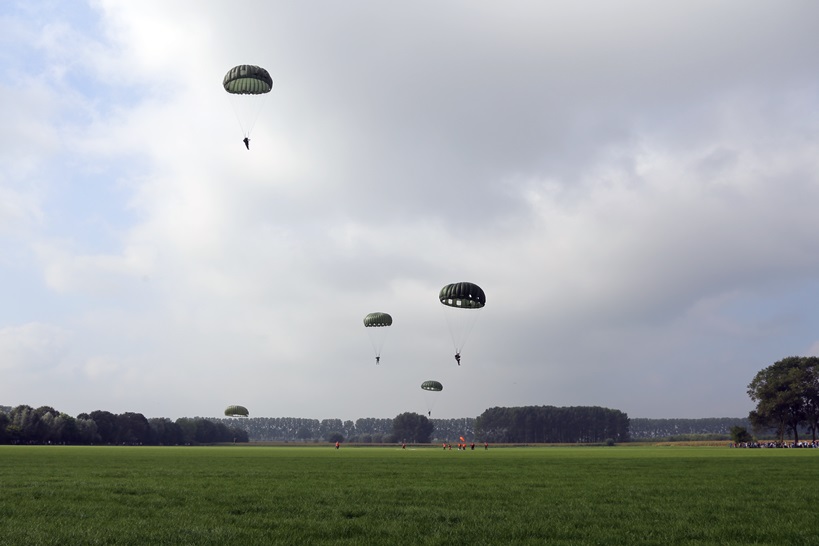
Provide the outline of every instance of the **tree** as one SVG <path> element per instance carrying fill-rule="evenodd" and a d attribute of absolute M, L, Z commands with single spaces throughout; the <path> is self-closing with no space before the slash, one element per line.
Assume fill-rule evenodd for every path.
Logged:
<path fill-rule="evenodd" d="M 406 441 L 416 443 L 429 443 L 432 434 L 434 430 L 434 425 L 427 417 L 416 413 L 408 412 L 397 415 L 393 420 L 393 426 L 392 441 Z"/>
<path fill-rule="evenodd" d="M 819 357 L 787 357 L 758 372 L 748 387 L 748 395 L 758 406 L 748 416 L 756 430 L 769 427 L 777 429 L 780 441 L 784 441 L 785 432 L 789 430 L 793 432 L 794 441 L 798 442 L 799 425 L 808 423 L 813 417 L 816 376 L 816 371 Z"/>
<path fill-rule="evenodd" d="M 585 407 L 526 406 L 506 408 L 497 407 L 488 409 L 475 420 L 475 433 L 478 438 L 493 442 L 550 443 L 603 443 L 609 439 L 618 442 L 629 441 L 629 418 L 626 414 L 618 410 L 599 407 Z"/>
<path fill-rule="evenodd" d="M 118 421 L 116 415 L 104 410 L 94 410 L 89 416 L 94 422 L 96 424 L 97 432 L 100 438 L 100 442 L 108 444 L 115 443 L 117 438 L 118 430 Z"/>
<path fill-rule="evenodd" d="M 167 418 L 150 418 L 148 421 L 152 431 L 151 435 L 155 442 L 161 445 L 177 445 L 184 442 L 183 435 L 181 427 L 176 423 Z"/>
<path fill-rule="evenodd" d="M 732 441 L 737 444 L 744 443 L 752 442 L 753 438 L 750 434 L 745 427 L 737 426 L 732 426 L 730 433 Z"/>
<path fill-rule="evenodd" d="M 76 419 L 64 413 L 60 413 L 54 420 L 53 425 L 53 440 L 57 442 L 66 443 L 76 443 L 82 441 L 76 421 Z"/>
<path fill-rule="evenodd" d="M 149 422 L 141 413 L 126 412 L 117 416 L 118 431 L 116 442 L 122 444 L 149 444 L 153 443 L 151 437 L 151 428 Z"/>
<path fill-rule="evenodd" d="M 805 409 L 806 423 L 812 435 L 812 439 L 815 443 L 819 429 L 819 359 L 815 358 L 808 358 L 805 363 L 805 381 L 804 390 L 806 406 Z"/>
<path fill-rule="evenodd" d="M 10 420 L 6 412 L 0 410 L 0 444 L 8 443 L 9 437 L 7 431 L 7 427 L 9 426 Z"/>
<path fill-rule="evenodd" d="M 306 442 L 309 439 L 313 437 L 313 433 L 311 432 L 309 428 L 303 426 L 298 429 L 296 435 L 297 439 L 301 440 Z"/>

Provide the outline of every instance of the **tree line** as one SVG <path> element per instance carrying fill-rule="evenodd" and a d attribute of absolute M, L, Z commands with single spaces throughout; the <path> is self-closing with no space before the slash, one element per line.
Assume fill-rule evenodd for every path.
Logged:
<path fill-rule="evenodd" d="M 66 444 L 155 445 L 182 445 L 227 442 L 249 442 L 249 437 L 244 429 L 230 426 L 222 422 L 201 418 L 180 418 L 175 421 L 165 418 L 145 418 L 143 414 L 130 412 L 116 414 L 101 410 L 79 414 L 76 418 L 47 406 L 42 406 L 35 409 L 25 404 L 0 411 L 0 444 Z"/>
<path fill-rule="evenodd" d="M 394 418 L 360 418 L 355 421 L 336 419 L 312 419 L 288 417 L 254 417 L 250 418 L 221 418 L 232 426 L 244 429 L 252 441 L 269 442 L 330 442 L 341 441 L 355 443 L 386 443 L 395 441 Z M 428 441 L 452 441 L 461 437 L 474 438 L 474 418 L 454 418 L 452 419 L 427 419 L 433 424 L 433 430 Z"/>
<path fill-rule="evenodd" d="M 627 415 L 619 410 L 597 407 L 568 407 L 536 406 L 486 409 L 478 418 L 429 419 L 424 415 L 408 412 L 392 418 L 360 418 L 355 421 L 336 419 L 270 418 L 200 417 L 172 420 L 165 418 L 146 419 L 142 414 L 129 412 L 118 415 L 101 410 L 72 417 L 47 406 L 36 408 L 23 405 L 14 408 L 0 407 L 0 443 L 42 443 L 160 445 L 177 445 L 228 442 L 334 442 L 377 443 L 410 442 L 421 443 L 440 442 L 457 443 L 462 436 L 467 442 L 520 443 L 585 443 L 622 442 L 629 440 L 629 420 Z"/>
<path fill-rule="evenodd" d="M 689 440 L 697 438 L 706 439 L 724 439 L 730 436 L 732 428 L 737 427 L 747 428 L 751 426 L 748 418 L 725 418 L 699 418 L 695 419 L 677 418 L 662 419 L 642 418 L 630 418 L 630 438 L 635 441 L 642 440 L 661 440 L 672 441 L 676 439 L 683 440 Z"/>
<path fill-rule="evenodd" d="M 626 414 L 618 410 L 599 407 L 584 407 L 524 406 L 526 407 L 497 407 L 485 410 L 476 420 L 475 427 L 477 436 L 484 441 L 506 443 L 589 443 L 624 442 L 629 440 L 629 418 Z"/>

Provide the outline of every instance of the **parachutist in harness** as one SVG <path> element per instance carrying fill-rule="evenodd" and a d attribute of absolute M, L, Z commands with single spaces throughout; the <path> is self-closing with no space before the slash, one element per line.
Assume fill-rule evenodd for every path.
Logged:
<path fill-rule="evenodd" d="M 376 357 L 376 364 L 378 365 L 380 362 L 380 356 L 376 356 L 375 359 Z"/>
<path fill-rule="evenodd" d="M 249 143 L 250 139 L 247 137 L 246 136 L 243 140 L 244 143 L 247 149 L 249 150 Z"/>
<path fill-rule="evenodd" d="M 460 366 L 460 363 L 461 357 L 459 352 L 456 352 L 455 354 L 455 358 L 459 366 Z"/>

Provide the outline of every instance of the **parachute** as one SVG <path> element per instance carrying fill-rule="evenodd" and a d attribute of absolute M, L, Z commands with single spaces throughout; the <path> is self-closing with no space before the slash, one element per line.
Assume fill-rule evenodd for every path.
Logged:
<path fill-rule="evenodd" d="M 273 81 L 267 70 L 261 67 L 253 65 L 238 65 L 229 70 L 223 79 L 223 86 L 229 97 L 245 138 L 249 138 L 267 95 L 273 89 Z"/>
<path fill-rule="evenodd" d="M 389 314 L 381 312 L 373 312 L 365 316 L 363 321 L 366 328 L 375 352 L 376 364 L 380 363 L 381 351 L 388 332 L 388 328 L 392 325 L 393 319 Z"/>
<path fill-rule="evenodd" d="M 224 414 L 227 416 L 233 416 L 231 417 L 239 416 L 248 417 L 249 415 L 247 408 L 239 405 L 230 405 L 225 409 Z"/>
<path fill-rule="evenodd" d="M 484 291 L 478 285 L 468 282 L 460 282 L 444 286 L 439 293 L 439 300 L 443 307 L 456 353 L 455 358 L 460 366 L 460 354 L 477 318 L 477 311 L 486 305 L 486 297 Z"/>
<path fill-rule="evenodd" d="M 432 380 L 427 380 L 429 381 L 424 381 L 421 385 L 421 389 L 426 391 L 439 392 L 443 390 L 443 386 L 440 382 Z"/>
<path fill-rule="evenodd" d="M 424 392 L 425 401 L 429 416 L 431 417 L 431 412 L 439 396 L 439 393 L 443 390 L 443 386 L 440 382 L 433 380 L 428 380 L 421 383 L 421 388 Z"/>

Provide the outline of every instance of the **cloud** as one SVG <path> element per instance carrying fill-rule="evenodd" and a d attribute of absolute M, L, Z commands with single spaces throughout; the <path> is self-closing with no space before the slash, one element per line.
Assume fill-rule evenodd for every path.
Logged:
<path fill-rule="evenodd" d="M 71 336 L 70 332 L 58 326 L 34 322 L 0 329 L 0 365 L 3 369 L 16 375 L 23 373 L 33 373 L 38 374 L 58 367 L 64 358 L 64 352 L 68 346 Z"/>
<path fill-rule="evenodd" d="M 0 92 L 12 108 L 0 153 L 0 234 L 9 245 L 0 280 L 29 302 L 24 311 L 0 312 L 11 341 L 28 321 L 71 332 L 71 352 L 60 374 L 83 400 L 153 415 L 217 414 L 228 403 L 246 404 L 254 415 L 333 417 L 391 416 L 424 405 L 418 386 L 428 378 L 444 381 L 447 395 L 435 405 L 440 416 L 473 416 L 494 405 L 606 405 L 645 417 L 740 415 L 749 409 L 743 385 L 764 365 L 816 343 L 810 302 L 816 293 L 817 128 L 816 36 L 809 24 L 812 3 L 772 8 L 727 1 L 664 7 L 637 1 L 617 6 L 515 2 L 505 5 L 326 3 L 320 9 L 277 2 L 203 8 L 194 2 L 126 4 L 100 1 L 74 14 L 21 5 L 2 22 L 16 55 L 0 54 Z M 230 66 L 248 62 L 268 67 L 275 81 L 246 149 L 220 80 Z M 486 289 L 488 302 L 464 351 L 463 367 L 454 366 L 447 328 L 435 297 L 443 284 L 472 281 Z M 379 368 L 374 367 L 362 317 L 375 309 L 392 313 L 395 322 Z M 41 388 L 62 411 L 85 411 L 52 384 Z"/>

